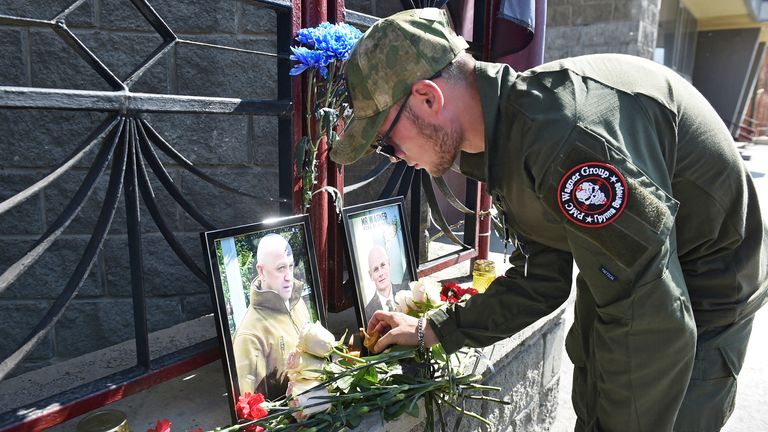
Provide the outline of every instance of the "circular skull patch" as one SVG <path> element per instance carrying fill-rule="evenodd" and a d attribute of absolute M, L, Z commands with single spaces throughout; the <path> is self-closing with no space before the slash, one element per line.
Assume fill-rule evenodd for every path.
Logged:
<path fill-rule="evenodd" d="M 560 208 L 564 215 L 575 224 L 586 227 L 600 227 L 612 223 L 622 212 L 626 204 L 628 191 L 625 180 L 616 168 L 611 165 L 599 162 L 589 162 L 574 167 L 564 175 L 558 187 L 558 200 Z"/>

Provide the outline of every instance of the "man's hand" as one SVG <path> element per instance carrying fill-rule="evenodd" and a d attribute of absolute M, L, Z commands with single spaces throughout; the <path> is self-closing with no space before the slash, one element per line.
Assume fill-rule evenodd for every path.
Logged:
<path fill-rule="evenodd" d="M 367 330 L 369 334 L 376 331 L 383 335 L 374 346 L 373 352 L 378 353 L 382 351 L 390 345 L 413 346 L 418 346 L 417 326 L 418 324 L 418 319 L 399 312 L 393 312 L 377 311 L 370 319 Z M 430 347 L 438 343 L 437 337 L 427 320 L 424 329 L 424 341 L 426 347 Z"/>

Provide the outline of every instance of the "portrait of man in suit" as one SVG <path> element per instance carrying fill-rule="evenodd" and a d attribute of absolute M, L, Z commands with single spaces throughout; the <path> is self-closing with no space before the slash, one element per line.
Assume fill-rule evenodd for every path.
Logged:
<path fill-rule="evenodd" d="M 367 258 L 368 266 L 368 275 L 373 283 L 375 288 L 375 292 L 365 307 L 366 318 L 370 318 L 376 310 L 392 311 L 397 309 L 397 305 L 395 302 L 395 295 L 400 289 L 407 288 L 406 284 L 393 284 L 391 278 L 391 269 L 389 256 L 383 247 L 376 245 L 370 251 Z"/>

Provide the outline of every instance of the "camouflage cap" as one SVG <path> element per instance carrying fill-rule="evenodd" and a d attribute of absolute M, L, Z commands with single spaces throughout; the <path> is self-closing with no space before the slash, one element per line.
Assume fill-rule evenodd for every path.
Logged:
<path fill-rule="evenodd" d="M 431 77 L 449 64 L 468 47 L 466 41 L 451 29 L 449 17 L 445 11 L 433 8 L 407 10 L 378 21 L 359 40 L 346 65 L 347 83 L 353 110 L 353 119 L 340 140 L 335 143 L 330 155 L 335 162 L 348 165 L 371 151 L 371 146 L 390 108 L 408 93 L 413 82 Z"/>

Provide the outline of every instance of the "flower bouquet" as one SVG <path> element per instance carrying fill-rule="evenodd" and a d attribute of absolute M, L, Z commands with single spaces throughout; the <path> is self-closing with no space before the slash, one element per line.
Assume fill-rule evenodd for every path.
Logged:
<path fill-rule="evenodd" d="M 278 432 L 289 431 L 342 431 L 359 426 L 366 416 L 378 413 L 382 421 L 392 421 L 403 415 L 419 417 L 423 408 L 426 431 L 434 430 L 436 424 L 444 432 L 447 427 L 447 413 L 451 411 L 490 425 L 488 421 L 479 415 L 464 408 L 466 400 L 482 400 L 505 404 L 509 402 L 482 393 L 501 389 L 481 384 L 482 378 L 470 365 L 477 364 L 478 353 L 471 349 L 448 356 L 439 345 L 423 351 L 413 348 L 393 347 L 377 355 L 362 357 L 338 340 L 319 323 L 305 325 L 301 332 L 296 350 L 290 353 L 287 359 L 288 390 L 284 398 L 267 402 L 261 394 L 244 393 L 239 398 L 235 408 L 241 423 L 216 431 Z M 470 288 L 466 289 L 450 282 L 442 286 L 435 280 L 426 278 L 410 284 L 411 290 L 398 293 L 401 310 L 406 313 L 418 315 L 468 299 L 477 292 Z M 164 420 L 147 432 L 170 432 L 170 422 Z"/>
<path fill-rule="evenodd" d="M 290 72 L 294 77 L 305 72 L 307 81 L 305 98 L 306 108 L 306 126 L 307 136 L 302 137 L 296 148 L 296 170 L 302 173 L 302 208 L 306 211 L 311 202 L 313 194 L 320 191 L 313 191 L 316 176 L 317 160 L 317 152 L 322 140 L 326 140 L 330 149 L 338 138 L 336 131 L 338 126 L 347 124 L 352 112 L 348 109 L 347 91 L 343 77 L 345 62 L 362 34 L 359 30 L 347 24 L 338 24 L 322 23 L 317 27 L 298 30 L 297 40 L 305 46 L 291 47 L 292 52 L 291 59 L 297 62 Z"/>
<path fill-rule="evenodd" d="M 409 283 L 410 291 L 406 290 L 399 291 L 396 295 L 395 302 L 398 306 L 399 311 L 415 317 L 418 317 L 432 310 L 437 309 L 446 305 L 465 301 L 479 292 L 475 288 L 464 288 L 454 282 L 447 282 L 442 284 L 433 278 L 426 277 L 417 281 Z"/>

